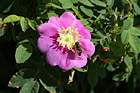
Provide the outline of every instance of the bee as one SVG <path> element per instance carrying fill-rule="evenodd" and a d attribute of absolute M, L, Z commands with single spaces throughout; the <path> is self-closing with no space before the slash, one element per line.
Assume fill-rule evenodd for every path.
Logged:
<path fill-rule="evenodd" d="M 77 52 L 78 55 L 81 56 L 82 51 L 80 43 L 77 41 L 75 44 Z"/>

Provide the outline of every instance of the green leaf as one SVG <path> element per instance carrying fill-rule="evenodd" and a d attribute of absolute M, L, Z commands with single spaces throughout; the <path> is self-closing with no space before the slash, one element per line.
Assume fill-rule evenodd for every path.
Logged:
<path fill-rule="evenodd" d="M 72 10 L 75 12 L 76 16 L 78 16 L 81 20 L 81 15 L 80 15 L 78 7 L 73 6 Z"/>
<path fill-rule="evenodd" d="M 85 5 L 90 7 L 94 7 L 93 3 L 92 5 L 88 0 L 79 0 L 79 2 Z"/>
<path fill-rule="evenodd" d="M 89 26 L 84 26 L 91 32 L 93 32 L 93 28 Z"/>
<path fill-rule="evenodd" d="M 122 57 L 120 56 L 124 55 L 125 52 L 124 47 L 124 45 L 120 42 L 122 41 L 118 41 L 116 42 L 111 42 L 109 45 L 109 47 L 113 53 L 113 56 L 118 57 Z"/>
<path fill-rule="evenodd" d="M 136 70 L 137 76 L 140 82 L 140 60 L 138 60 L 136 66 Z"/>
<path fill-rule="evenodd" d="M 89 70 L 88 77 L 88 81 L 90 85 L 92 88 L 95 87 L 95 86 L 98 82 L 98 75 L 96 71 L 97 70 L 91 69 L 93 70 Z"/>
<path fill-rule="evenodd" d="M 121 42 L 124 44 L 128 43 L 128 42 L 130 35 L 130 31 L 126 30 L 123 30 L 122 34 L 121 35 Z"/>
<path fill-rule="evenodd" d="M 36 74 L 36 72 L 32 70 L 28 69 L 21 69 L 23 70 L 18 70 L 20 71 L 15 73 L 17 74 L 13 75 L 13 76 L 10 80 L 8 86 L 11 87 L 15 88 L 20 87 L 21 87 L 26 83 L 32 80 L 34 80 L 34 78 Z"/>
<path fill-rule="evenodd" d="M 32 54 L 33 51 L 31 46 L 27 45 L 29 46 L 25 45 L 27 46 L 23 45 L 25 46 L 21 45 L 19 45 L 17 49 L 16 50 L 15 56 L 16 60 L 16 63 L 24 63 L 28 58 L 29 60 L 29 58 Z"/>
<path fill-rule="evenodd" d="M 128 68 L 129 72 L 132 72 L 133 66 L 132 62 L 128 55 L 126 55 L 124 59 L 124 61 L 126 65 Z"/>
<path fill-rule="evenodd" d="M 19 93 L 38 93 L 39 89 L 39 83 L 36 81 L 32 81 L 28 82 L 25 84 L 24 85 L 21 89 Z"/>
<path fill-rule="evenodd" d="M 113 7 L 114 1 L 115 0 L 106 0 L 107 2 L 108 8 L 111 9 Z"/>
<path fill-rule="evenodd" d="M 129 27 L 130 29 L 133 25 L 133 19 L 131 18 L 129 18 L 123 21 L 123 25 L 122 29 L 125 30 L 129 30 Z"/>
<path fill-rule="evenodd" d="M 33 30 L 37 30 L 37 24 L 35 20 L 28 20 L 28 24 Z"/>
<path fill-rule="evenodd" d="M 92 63 L 92 64 L 89 65 L 89 69 L 90 67 L 88 74 L 88 81 L 91 87 L 91 88 L 95 87 L 95 86 L 98 82 L 98 74 L 96 69 L 96 65 Z"/>
<path fill-rule="evenodd" d="M 133 4 L 138 2 L 138 0 L 131 0 L 129 1 Z"/>
<path fill-rule="evenodd" d="M 87 72 L 87 70 L 82 68 L 78 68 L 74 67 L 74 69 L 80 72 Z"/>
<path fill-rule="evenodd" d="M 56 13 L 46 13 L 48 14 L 48 18 L 53 17 L 51 16 L 59 17 Z"/>
<path fill-rule="evenodd" d="M 96 5 L 104 7 L 106 7 L 106 4 L 103 2 L 99 0 L 89 0 Z"/>
<path fill-rule="evenodd" d="M 20 21 L 20 17 L 16 15 L 10 15 L 4 19 L 3 23 L 7 23 L 16 22 Z"/>
<path fill-rule="evenodd" d="M 114 75 L 112 79 L 115 81 L 123 81 L 127 78 L 128 74 L 127 73 L 121 72 L 122 73 L 117 73 L 119 74 Z"/>
<path fill-rule="evenodd" d="M 30 41 L 27 39 L 25 39 L 23 40 L 19 42 L 18 41 L 18 45 L 25 43 L 29 43 Z"/>
<path fill-rule="evenodd" d="M 5 13 L 9 12 L 16 0 L 12 0 L 14 1 L 2 12 Z"/>
<path fill-rule="evenodd" d="M 20 24 L 23 32 L 25 32 L 28 28 L 28 20 L 26 18 L 22 17 L 20 21 Z"/>
<path fill-rule="evenodd" d="M 139 53 L 140 51 L 140 46 L 139 48 L 140 44 L 140 40 L 137 36 L 133 35 L 132 34 L 129 38 L 129 43 L 131 46 L 135 51 L 135 52 Z"/>
<path fill-rule="evenodd" d="M 140 29 L 133 27 L 132 26 L 129 30 L 129 32 L 133 35 L 140 36 Z"/>
<path fill-rule="evenodd" d="M 106 72 L 105 68 L 99 66 L 95 68 L 97 69 L 96 70 L 98 74 L 100 77 L 100 78 L 104 78 L 106 76 Z"/>
<path fill-rule="evenodd" d="M 47 72 L 42 70 L 39 74 L 39 79 L 40 83 L 44 86 L 44 88 L 50 92 L 52 91 L 53 93 L 57 93 L 57 89 L 56 91 L 58 85 L 56 79 L 54 77 L 50 77 L 51 74 Z"/>
<path fill-rule="evenodd" d="M 137 14 L 140 15 L 140 7 L 136 4 L 138 3 L 134 3 L 134 9 Z"/>
<path fill-rule="evenodd" d="M 80 22 L 84 25 L 88 25 L 90 23 L 85 19 L 81 19 Z"/>
<path fill-rule="evenodd" d="M 0 37 L 4 35 L 5 34 L 8 27 L 6 26 L 7 27 L 2 26 L 2 19 L 0 17 Z"/>
<path fill-rule="evenodd" d="M 93 11 L 89 8 L 83 7 L 85 6 L 80 6 L 81 11 L 86 14 L 86 15 L 90 17 L 94 16 Z"/>
<path fill-rule="evenodd" d="M 73 4 L 74 3 L 78 3 L 79 0 L 71 0 Z"/>
<path fill-rule="evenodd" d="M 52 3 L 49 3 L 45 6 L 48 7 L 54 7 L 59 9 L 63 9 L 63 8 L 57 5 Z"/>
<path fill-rule="evenodd" d="M 65 9 L 68 8 L 72 8 L 73 7 L 73 3 L 72 0 L 59 0 L 59 2 L 63 5 L 61 6 Z"/>

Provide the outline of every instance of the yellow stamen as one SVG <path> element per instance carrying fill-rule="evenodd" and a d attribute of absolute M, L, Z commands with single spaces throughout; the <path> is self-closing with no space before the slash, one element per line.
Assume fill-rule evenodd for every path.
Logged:
<path fill-rule="evenodd" d="M 80 39 L 82 39 L 80 37 L 82 36 L 80 35 L 79 34 L 77 30 L 78 29 L 74 27 L 76 26 L 71 26 L 73 27 L 67 27 L 66 29 L 63 27 L 62 26 L 62 30 L 57 30 L 59 33 L 58 32 L 59 36 L 57 39 L 57 42 L 59 42 L 59 46 L 62 46 L 63 48 L 67 47 L 68 49 L 73 51 L 74 52 L 75 43 Z"/>

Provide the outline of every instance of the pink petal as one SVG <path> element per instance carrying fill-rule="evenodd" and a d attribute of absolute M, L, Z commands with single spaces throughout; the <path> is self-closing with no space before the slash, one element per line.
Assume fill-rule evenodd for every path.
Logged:
<path fill-rule="evenodd" d="M 66 28 L 70 26 L 74 26 L 76 22 L 76 19 L 74 15 L 70 12 L 65 12 L 60 16 L 60 20 L 61 22 L 64 26 Z"/>
<path fill-rule="evenodd" d="M 68 58 L 67 62 L 75 65 L 73 66 L 79 68 L 80 68 L 86 65 L 87 63 L 87 57 L 83 54 L 81 54 L 81 56 L 76 55 L 78 54 L 74 54 L 69 52 Z"/>
<path fill-rule="evenodd" d="M 79 29 L 77 30 L 81 36 L 81 38 L 85 39 L 89 39 L 90 40 L 91 39 L 91 35 L 89 30 L 86 29 L 82 23 L 78 20 L 77 20 L 75 25 L 76 26 L 74 27 Z"/>
<path fill-rule="evenodd" d="M 54 24 L 55 25 L 61 28 L 62 30 L 62 26 L 63 27 L 65 26 L 61 23 L 60 18 L 58 18 L 53 16 L 49 18 L 48 23 Z M 59 28 L 59 30 L 60 30 L 60 29 Z"/>
<path fill-rule="evenodd" d="M 68 70 L 73 68 L 74 64 L 70 63 L 72 62 L 67 62 L 67 58 L 68 54 L 66 51 L 65 53 L 63 48 L 61 49 L 60 49 L 57 47 L 52 47 L 50 48 L 49 49 L 46 55 L 47 62 L 51 65 L 54 66 L 58 65 L 59 67 L 65 70 Z"/>
<path fill-rule="evenodd" d="M 38 28 L 38 31 L 40 35 L 45 36 L 53 36 L 59 32 L 57 30 L 61 29 L 57 26 L 53 24 L 47 23 L 43 23 L 45 24 L 41 24 Z"/>
<path fill-rule="evenodd" d="M 86 39 L 79 40 L 80 43 L 82 48 L 82 53 L 86 55 L 88 57 L 92 56 L 94 54 L 95 50 L 95 46 L 94 45 L 90 40 Z"/>
<path fill-rule="evenodd" d="M 54 17 L 50 17 L 48 23 L 54 24 L 62 29 L 63 26 L 65 29 L 70 26 L 74 26 L 76 22 L 75 16 L 70 12 L 65 12 L 59 17 L 61 18 Z"/>
<path fill-rule="evenodd" d="M 52 44 L 53 46 L 53 39 L 49 37 L 41 36 L 40 36 L 37 42 L 37 44 L 38 48 L 41 52 L 46 53 L 48 49 L 49 49 Z"/>

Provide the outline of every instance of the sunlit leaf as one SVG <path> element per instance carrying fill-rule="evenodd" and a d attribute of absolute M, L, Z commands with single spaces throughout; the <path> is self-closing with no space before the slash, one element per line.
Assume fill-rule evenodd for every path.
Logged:
<path fill-rule="evenodd" d="M 133 26 L 133 19 L 131 18 L 129 18 L 123 21 L 123 25 L 122 29 L 125 30 L 127 30 Z"/>
<path fill-rule="evenodd" d="M 26 18 L 22 17 L 20 21 L 20 24 L 23 32 L 24 31 L 25 32 L 28 28 L 28 20 Z"/>
<path fill-rule="evenodd" d="M 28 24 L 33 30 L 37 30 L 37 24 L 35 20 L 28 20 Z"/>
<path fill-rule="evenodd" d="M 133 35 L 132 34 L 129 38 L 129 42 L 131 46 L 135 51 L 135 52 L 139 53 L 140 51 L 140 46 L 139 48 L 140 44 L 140 40 L 137 36 Z"/>
<path fill-rule="evenodd" d="M 114 0 L 105 0 L 107 1 L 107 5 L 109 9 L 113 7 L 114 3 Z"/>
<path fill-rule="evenodd" d="M 63 9 L 63 8 L 57 5 L 52 3 L 49 3 L 45 6 L 48 7 L 54 7 L 59 9 Z"/>
<path fill-rule="evenodd" d="M 92 5 L 88 0 L 79 0 L 79 2 L 85 5 L 90 7 L 94 7 L 93 3 Z"/>
<path fill-rule="evenodd" d="M 31 56 L 32 52 L 33 51 L 31 46 L 27 45 L 29 46 L 26 45 L 22 46 L 24 45 L 19 45 L 16 50 L 15 59 L 16 57 L 16 63 L 23 63 Z"/>
<path fill-rule="evenodd" d="M 80 8 L 82 11 L 83 12 L 88 16 L 90 17 L 94 16 L 93 11 L 89 8 L 83 7 L 85 6 L 80 6 Z"/>
<path fill-rule="evenodd" d="M 72 8 L 73 6 L 74 1 L 73 3 L 74 0 L 63 0 L 59 0 L 62 5 L 62 6 L 64 9 L 67 8 Z M 77 0 L 75 0 L 75 1 L 79 1 Z"/>
<path fill-rule="evenodd" d="M 16 72 L 15 75 L 13 75 L 9 82 L 8 86 L 11 87 L 15 88 L 20 87 L 21 87 L 26 83 L 34 79 L 36 72 L 32 70 L 26 69 L 21 69 L 23 70 L 19 70 L 19 72 Z"/>
<path fill-rule="evenodd" d="M 134 3 L 134 9 L 137 14 L 140 15 L 140 7 L 136 4 L 138 3 Z"/>
<path fill-rule="evenodd" d="M 106 7 L 106 4 L 100 0 L 89 0 L 96 5 L 104 7 Z"/>
<path fill-rule="evenodd" d="M 39 83 L 36 81 L 29 81 L 31 82 L 26 82 L 28 83 L 24 84 L 19 93 L 38 93 L 39 89 Z"/>
<path fill-rule="evenodd" d="M 123 44 L 129 43 L 128 42 L 130 35 L 130 31 L 124 30 L 123 31 L 121 35 L 121 40 Z"/>
<path fill-rule="evenodd" d="M 129 30 L 129 32 L 133 35 L 140 36 L 140 29 L 133 27 L 132 26 Z"/>
<path fill-rule="evenodd" d="M 7 23 L 16 22 L 20 21 L 21 18 L 19 16 L 15 15 L 10 15 L 4 19 L 3 23 Z"/>
<path fill-rule="evenodd" d="M 127 54 L 124 59 L 124 61 L 126 65 L 128 68 L 129 72 L 131 72 L 133 68 L 133 65 L 131 60 Z"/>

